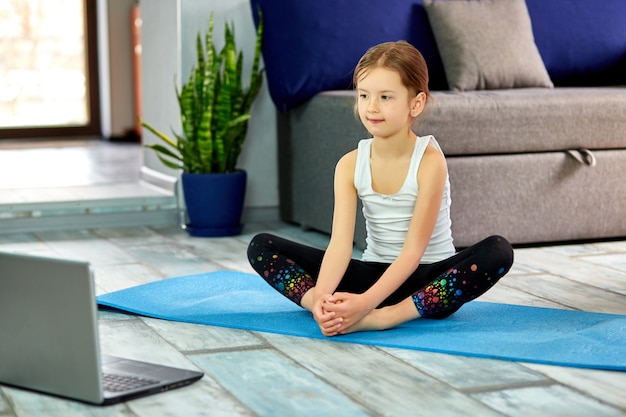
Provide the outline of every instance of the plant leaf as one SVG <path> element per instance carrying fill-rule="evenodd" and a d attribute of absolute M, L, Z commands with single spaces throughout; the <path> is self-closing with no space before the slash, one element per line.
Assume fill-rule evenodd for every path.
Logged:
<path fill-rule="evenodd" d="M 181 164 L 175 163 L 168 160 L 158 155 L 157 155 L 160 161 L 166 166 L 172 169 L 179 170 L 184 169 L 184 166 Z"/>
<path fill-rule="evenodd" d="M 162 132 L 153 127 L 149 124 L 142 120 L 141 125 L 146 128 L 162 140 L 175 149 L 178 149 L 176 142 L 175 142 Z"/>
<path fill-rule="evenodd" d="M 146 148 L 150 148 L 151 149 L 159 154 L 160 154 L 173 158 L 182 162 L 183 158 L 169 149 L 162 145 L 158 144 L 153 144 L 151 145 L 145 145 Z"/>

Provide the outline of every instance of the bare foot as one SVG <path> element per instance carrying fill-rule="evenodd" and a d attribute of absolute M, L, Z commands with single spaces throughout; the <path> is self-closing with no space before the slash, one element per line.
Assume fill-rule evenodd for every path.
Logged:
<path fill-rule="evenodd" d="M 358 322 L 341 332 L 340 334 L 346 334 L 361 331 L 367 331 L 384 330 L 392 328 L 400 324 L 420 317 L 414 304 L 411 297 L 410 297 L 397 304 L 377 309 L 371 311 Z"/>
<path fill-rule="evenodd" d="M 369 331 L 384 330 L 388 328 L 385 323 L 386 312 L 387 307 L 383 308 L 377 309 L 371 311 L 365 316 L 360 320 L 340 333 L 341 334 L 347 334 L 356 332 L 361 331 Z"/>

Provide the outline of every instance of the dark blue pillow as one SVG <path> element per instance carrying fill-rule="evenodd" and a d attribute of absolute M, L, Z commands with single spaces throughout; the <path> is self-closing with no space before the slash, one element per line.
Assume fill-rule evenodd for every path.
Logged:
<path fill-rule="evenodd" d="M 359 59 L 371 46 L 388 41 L 405 40 L 417 47 L 423 55 L 429 67 L 430 79 L 430 88 L 434 90 L 447 88 L 442 62 L 421 0 L 397 0 L 375 1 L 353 0 L 251 0 L 252 9 L 261 8 L 264 20 L 263 56 L 270 94 L 278 109 L 284 113 L 322 91 L 351 88 L 352 72 Z"/>
<path fill-rule="evenodd" d="M 609 85 L 626 84 L 626 0 L 527 0 L 527 5 L 531 19 L 536 43 L 548 72 L 555 85 Z"/>

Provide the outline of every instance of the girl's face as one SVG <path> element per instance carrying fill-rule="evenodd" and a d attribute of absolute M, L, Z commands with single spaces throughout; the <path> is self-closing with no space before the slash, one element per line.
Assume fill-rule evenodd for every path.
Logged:
<path fill-rule="evenodd" d="M 375 137 L 387 138 L 400 133 L 409 134 L 413 119 L 423 108 L 425 94 L 421 93 L 416 96 L 411 94 L 409 90 L 403 85 L 399 74 L 395 71 L 382 67 L 376 67 L 369 70 L 358 82 L 357 89 L 358 97 L 357 106 L 360 120 L 369 132 Z"/>

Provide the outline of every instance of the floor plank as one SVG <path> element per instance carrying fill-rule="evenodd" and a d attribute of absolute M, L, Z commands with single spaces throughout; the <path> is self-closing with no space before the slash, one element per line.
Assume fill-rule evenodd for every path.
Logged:
<path fill-rule="evenodd" d="M 552 385 L 545 387 L 530 387 L 507 389 L 506 390 L 472 394 L 473 397 L 508 416 L 515 417 L 540 416 L 585 417 L 615 417 L 623 415 L 621 411 L 606 405 L 594 399 L 585 396 L 569 388 L 557 385 Z"/>
<path fill-rule="evenodd" d="M 267 334 L 263 336 L 275 347 L 320 377 L 330 381 L 348 396 L 357 398 L 366 406 L 375 411 L 377 415 L 400 416 L 411 410 L 419 415 L 419 410 L 427 411 L 429 415 L 446 416 L 470 415 L 491 416 L 499 415 L 488 408 L 432 377 L 382 351 L 369 346 L 346 343 L 306 339 Z"/>
<path fill-rule="evenodd" d="M 620 372 L 578 368 L 550 366 L 535 364 L 524 364 L 524 366 L 546 375 L 552 379 L 570 387 L 578 391 L 621 410 L 626 412 L 626 372 Z"/>
<path fill-rule="evenodd" d="M 260 416 L 275 417 L 311 416 L 317 417 L 321 415 L 362 416 L 372 415 L 332 386 L 277 352 L 273 350 L 259 349 L 195 355 L 191 357 L 201 368 L 218 381 L 218 383 L 244 404 Z"/>

